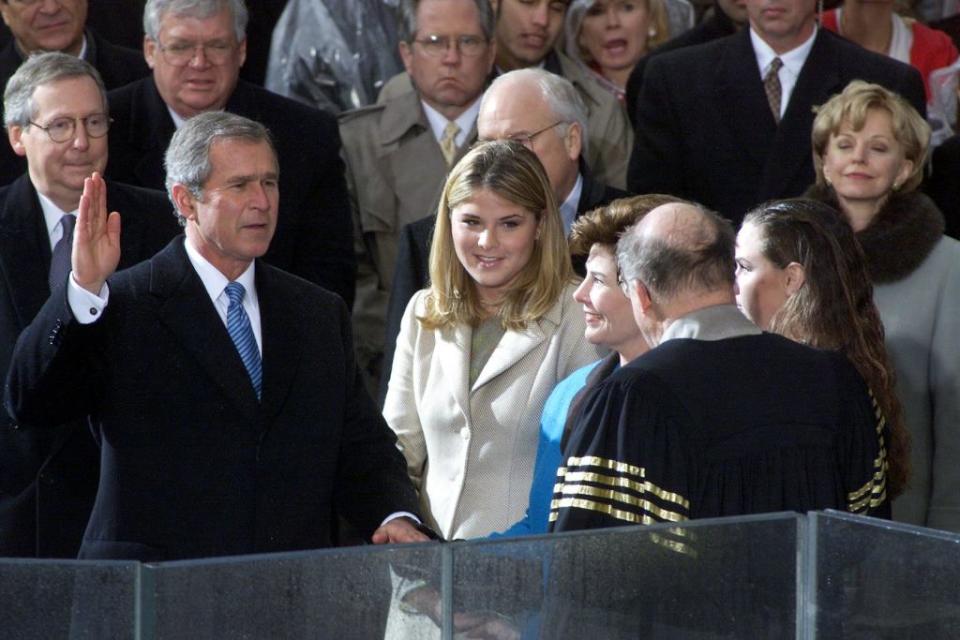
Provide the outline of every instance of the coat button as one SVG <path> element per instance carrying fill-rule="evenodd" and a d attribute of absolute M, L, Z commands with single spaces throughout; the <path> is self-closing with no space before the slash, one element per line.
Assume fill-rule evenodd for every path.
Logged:
<path fill-rule="evenodd" d="M 39 477 L 40 481 L 47 485 L 54 485 L 55 481 L 54 477 L 46 473 L 42 473 Z"/>

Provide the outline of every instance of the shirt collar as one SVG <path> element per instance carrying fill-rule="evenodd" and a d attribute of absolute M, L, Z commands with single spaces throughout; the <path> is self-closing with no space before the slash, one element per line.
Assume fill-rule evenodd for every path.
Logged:
<path fill-rule="evenodd" d="M 38 197 L 44 217 L 46 226 L 48 233 L 48 237 L 52 236 L 54 231 L 64 215 L 69 214 L 77 215 L 77 208 L 72 211 L 66 212 L 62 210 L 50 199 L 38 191 L 37 192 Z"/>
<path fill-rule="evenodd" d="M 473 129 L 479 113 L 480 105 L 482 94 L 474 100 L 474 101 L 460 116 L 453 120 L 459 127 L 459 132 L 455 139 L 457 146 L 461 147 L 469 134 Z M 435 138 L 438 142 L 442 139 L 444 132 L 449 120 L 424 101 L 420 100 L 421 104 Z"/>
<path fill-rule="evenodd" d="M 774 58 L 779 57 L 785 68 L 795 76 L 799 76 L 801 70 L 811 50 L 819 28 L 815 26 L 813 32 L 807 40 L 797 47 L 783 54 L 778 54 L 750 27 L 750 35 L 761 77 L 765 75 Z"/>
<path fill-rule="evenodd" d="M 576 182 L 565 200 L 561 203 L 559 208 L 564 227 L 565 235 L 569 236 L 570 231 L 574 220 L 575 220 L 582 192 L 583 181 L 582 174 L 578 173 Z"/>
<path fill-rule="evenodd" d="M 211 300 L 215 302 L 223 293 L 230 280 L 199 253 L 188 236 L 183 243 L 189 260 L 200 278 Z M 243 285 L 247 296 L 256 304 L 257 296 L 255 285 L 255 261 L 251 261 L 248 267 L 235 281 Z"/>
<path fill-rule="evenodd" d="M 187 120 L 175 112 L 168 104 L 167 108 L 175 126 L 175 129 L 179 130 Z"/>

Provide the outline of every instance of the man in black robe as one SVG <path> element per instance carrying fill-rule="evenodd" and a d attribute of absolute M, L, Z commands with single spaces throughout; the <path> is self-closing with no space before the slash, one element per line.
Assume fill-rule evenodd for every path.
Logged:
<path fill-rule="evenodd" d="M 559 531 L 793 510 L 839 509 L 855 513 L 890 517 L 885 485 L 886 454 L 874 404 L 861 377 L 841 354 L 813 349 L 773 334 L 761 333 L 734 305 L 734 237 L 731 225 L 717 215 L 692 204 L 668 204 L 655 209 L 619 241 L 617 257 L 636 320 L 652 349 L 615 373 L 586 398 L 564 451 L 565 465 L 559 470 L 551 517 L 553 530 Z"/>

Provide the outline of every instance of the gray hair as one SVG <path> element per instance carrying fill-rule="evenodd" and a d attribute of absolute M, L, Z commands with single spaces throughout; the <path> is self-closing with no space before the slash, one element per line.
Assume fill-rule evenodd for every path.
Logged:
<path fill-rule="evenodd" d="M 27 127 L 34 116 L 36 107 L 32 96 L 38 87 L 63 79 L 86 76 L 91 78 L 97 86 L 103 105 L 104 114 L 108 112 L 106 90 L 100 75 L 94 67 L 79 57 L 59 52 L 47 52 L 32 55 L 20 66 L 7 83 L 4 95 L 4 120 L 7 127 L 14 126 Z"/>
<path fill-rule="evenodd" d="M 241 116 L 221 111 L 214 111 L 200 114 L 188 119 L 173 136 L 165 154 L 164 162 L 166 171 L 165 184 L 168 196 L 175 208 L 175 212 L 181 225 L 185 226 L 186 222 L 178 208 L 173 196 L 173 188 L 175 184 L 182 184 L 197 200 L 202 198 L 204 185 L 214 170 L 210 161 L 210 153 L 213 143 L 221 139 L 239 139 L 253 143 L 264 142 L 270 145 L 276 160 L 276 151 L 269 132 L 266 127 L 259 123 Z"/>
<path fill-rule="evenodd" d="M 524 85 L 537 86 L 547 107 L 555 119 L 567 123 L 562 131 L 558 131 L 558 135 L 565 136 L 571 123 L 579 123 L 581 131 L 581 156 L 586 156 L 588 148 L 588 112 L 582 97 L 570 81 L 563 77 L 540 68 L 522 68 L 500 75 L 491 83 L 484 95 L 480 109 L 483 110 L 483 102 L 497 85 L 514 80 Z"/>
<path fill-rule="evenodd" d="M 220 12 L 225 8 L 229 10 L 233 19 L 235 35 L 238 41 L 244 41 L 249 17 L 244 0 L 147 0 L 143 16 L 143 26 L 145 34 L 154 41 L 158 40 L 160 25 L 164 16 L 169 13 L 180 16 L 187 16 L 202 19 L 208 18 Z"/>
<path fill-rule="evenodd" d="M 683 202 L 683 206 L 692 206 L 699 214 L 699 221 L 688 226 L 685 233 L 665 237 L 638 230 L 636 225 L 623 234 L 617 244 L 617 260 L 626 281 L 638 280 L 644 284 L 656 301 L 669 301 L 683 293 L 711 291 L 733 286 L 735 275 L 735 234 L 729 221 L 699 204 Z"/>
<path fill-rule="evenodd" d="M 402 42 L 412 43 L 416 37 L 418 28 L 416 15 L 421 0 L 401 0 L 399 5 L 398 26 L 399 37 Z M 495 26 L 495 17 L 489 0 L 473 0 L 478 11 L 481 30 L 485 38 L 489 42 L 494 38 Z"/>

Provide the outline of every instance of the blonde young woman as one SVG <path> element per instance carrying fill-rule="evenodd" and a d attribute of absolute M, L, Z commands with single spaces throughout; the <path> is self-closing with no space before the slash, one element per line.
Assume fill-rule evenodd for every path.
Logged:
<path fill-rule="evenodd" d="M 886 344 L 897 378 L 897 388 L 911 442 L 912 481 L 905 493 L 893 503 L 893 519 L 960 532 L 960 372 L 960 243 L 943 235 L 944 217 L 930 199 L 918 191 L 929 146 L 930 127 L 903 98 L 879 86 L 856 80 L 818 109 L 812 136 L 816 182 L 806 195 L 830 204 L 843 214 L 863 248 L 874 289 L 874 300 L 884 327 Z"/>
<path fill-rule="evenodd" d="M 584 338 L 584 315 L 572 298 L 575 282 L 561 221 L 551 187 L 537 157 L 517 142 L 498 141 L 479 144 L 455 166 L 448 177 L 439 206 L 430 257 L 431 287 L 417 293 L 408 304 L 399 334 L 383 415 L 396 433 L 429 525 L 446 538 L 479 537 L 505 528 L 524 516 L 536 456 L 540 417 L 544 402 L 557 382 L 602 354 Z"/>

